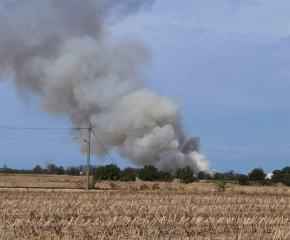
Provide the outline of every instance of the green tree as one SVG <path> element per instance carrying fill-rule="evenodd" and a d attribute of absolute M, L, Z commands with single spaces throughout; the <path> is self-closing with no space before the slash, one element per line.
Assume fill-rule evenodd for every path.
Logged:
<path fill-rule="evenodd" d="M 276 183 L 279 182 L 287 186 L 290 186 L 290 167 L 286 167 L 281 170 L 277 170 L 273 171 L 273 177 L 272 175 L 271 181 L 276 182 Z"/>
<path fill-rule="evenodd" d="M 112 164 L 110 165 L 102 166 L 94 170 L 92 175 L 95 181 L 98 180 L 105 180 L 116 181 L 120 179 L 121 175 L 121 171 L 119 167 L 116 166 L 118 165 Z"/>
<path fill-rule="evenodd" d="M 56 170 L 56 174 L 58 175 L 62 175 L 66 172 L 65 171 L 63 167 L 62 165 L 61 167 L 57 167 Z"/>
<path fill-rule="evenodd" d="M 141 169 L 139 170 L 138 174 L 138 178 L 142 180 L 143 181 L 156 181 L 158 178 L 158 170 L 155 166 L 151 165 L 146 165 Z"/>
<path fill-rule="evenodd" d="M 215 172 L 213 175 L 212 179 L 215 180 L 224 180 L 224 174 L 219 172 Z"/>
<path fill-rule="evenodd" d="M 283 182 L 285 177 L 284 173 L 280 170 L 275 170 L 274 169 L 273 174 L 271 178 L 271 181 L 277 183 L 281 183 Z"/>
<path fill-rule="evenodd" d="M 204 171 L 200 171 L 197 175 L 197 178 L 201 180 L 205 179 L 205 172 Z"/>
<path fill-rule="evenodd" d="M 121 175 L 120 180 L 123 182 L 132 182 L 136 181 L 136 176 L 135 172 L 133 168 L 128 167 L 126 168 L 122 171 L 121 170 Z"/>
<path fill-rule="evenodd" d="M 239 174 L 237 177 L 237 179 L 239 183 L 239 184 L 245 186 L 243 185 L 248 185 L 248 176 L 243 174 Z"/>
<path fill-rule="evenodd" d="M 69 175 L 76 176 L 80 175 L 80 171 L 78 167 L 68 167 L 65 172 L 65 174 Z"/>
<path fill-rule="evenodd" d="M 211 180 L 212 179 L 212 175 L 209 173 L 205 173 L 205 176 L 204 176 L 206 180 Z"/>
<path fill-rule="evenodd" d="M 185 166 L 185 167 L 181 169 L 180 175 L 180 179 L 182 183 L 186 184 L 191 183 L 197 180 L 196 179 L 194 176 L 194 169 L 189 166 Z"/>
<path fill-rule="evenodd" d="M 227 180 L 231 181 L 235 181 L 237 176 L 236 175 L 234 171 L 232 170 L 223 174 L 224 175 L 224 179 Z"/>
<path fill-rule="evenodd" d="M 252 170 L 248 175 L 249 176 L 249 180 L 254 181 L 264 180 L 266 175 L 264 172 L 264 170 L 260 168 L 256 168 Z"/>

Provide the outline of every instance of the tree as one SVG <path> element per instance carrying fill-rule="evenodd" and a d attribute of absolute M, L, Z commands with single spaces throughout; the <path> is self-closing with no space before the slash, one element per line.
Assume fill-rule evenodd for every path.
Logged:
<path fill-rule="evenodd" d="M 248 185 L 248 176 L 243 174 L 239 174 L 237 177 L 237 179 L 240 185 Z"/>
<path fill-rule="evenodd" d="M 135 172 L 133 168 L 128 167 L 126 168 L 122 171 L 121 170 L 121 175 L 120 180 L 123 182 L 132 182 L 136 181 L 136 176 Z"/>
<path fill-rule="evenodd" d="M 67 170 L 66 168 L 65 174 L 70 175 L 76 176 L 80 175 L 80 171 L 78 167 L 67 167 Z"/>
<path fill-rule="evenodd" d="M 254 181 L 264 180 L 266 175 L 263 170 L 264 169 L 258 168 L 256 168 L 252 170 L 251 173 L 248 174 L 249 178 L 249 180 Z"/>
<path fill-rule="evenodd" d="M 55 165 L 51 163 L 47 165 L 47 172 L 53 174 L 55 174 L 57 169 L 56 165 Z"/>
<path fill-rule="evenodd" d="M 98 168 L 93 171 L 93 177 L 95 181 L 100 180 L 107 180 L 116 181 L 120 179 L 121 175 L 121 171 L 119 167 L 116 166 L 118 165 L 112 164 L 110 165 L 102 166 Z"/>
<path fill-rule="evenodd" d="M 59 175 L 63 175 L 65 172 L 63 168 L 63 166 L 59 167 L 57 167 L 56 170 L 56 174 Z"/>
<path fill-rule="evenodd" d="M 177 179 L 181 179 L 181 174 L 182 168 L 177 168 L 175 172 L 175 176 Z"/>
<path fill-rule="evenodd" d="M 215 180 L 224 180 L 224 174 L 219 172 L 215 172 L 213 175 L 212 179 Z"/>
<path fill-rule="evenodd" d="M 41 173 L 42 169 L 39 165 L 35 165 L 37 166 L 33 167 L 33 169 L 32 169 L 34 173 Z"/>
<path fill-rule="evenodd" d="M 204 171 L 200 171 L 197 175 L 197 178 L 201 180 L 205 179 L 205 172 Z"/>
<path fill-rule="evenodd" d="M 139 170 L 138 177 L 140 179 L 143 181 L 156 181 L 158 178 L 158 170 L 155 166 L 151 165 L 146 165 L 141 169 Z"/>
<path fill-rule="evenodd" d="M 196 179 L 194 176 L 194 169 L 189 166 L 185 166 L 185 167 L 181 169 L 180 174 L 180 179 L 182 183 L 186 184 L 191 183 L 197 180 Z"/>
<path fill-rule="evenodd" d="M 206 180 L 211 180 L 212 179 L 212 175 L 209 173 L 205 173 L 205 176 L 204 176 Z"/>
<path fill-rule="evenodd" d="M 290 186 L 290 167 L 286 167 L 281 170 L 277 170 L 273 171 L 273 175 L 271 179 L 271 181 L 278 183 L 279 182 L 287 186 Z"/>
<path fill-rule="evenodd" d="M 275 170 L 274 169 L 273 174 L 271 178 L 271 181 L 277 183 L 281 183 L 283 182 L 285 177 L 284 173 L 280 170 Z"/>
<path fill-rule="evenodd" d="M 237 177 L 234 171 L 232 170 L 223 174 L 224 175 L 224 179 L 232 181 L 235 181 Z"/>

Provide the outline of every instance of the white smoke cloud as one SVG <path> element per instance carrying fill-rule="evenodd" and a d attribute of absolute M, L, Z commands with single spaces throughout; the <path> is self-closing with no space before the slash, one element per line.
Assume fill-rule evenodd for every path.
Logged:
<path fill-rule="evenodd" d="M 189 140 L 183 131 L 182 120 L 179 114 L 181 107 L 180 103 L 146 88 L 146 82 L 139 69 L 150 61 L 150 56 L 147 46 L 133 40 L 123 39 L 113 39 L 106 28 L 105 22 L 115 16 L 119 18 L 136 12 L 142 7 L 152 6 L 153 1 L 135 1 L 123 0 L 115 1 L 87 0 L 85 5 L 82 0 L 22 0 L 6 1 L 0 0 L 1 9 L 0 14 L 0 75 L 5 76 L 10 75 L 20 91 L 28 91 L 39 94 L 43 110 L 50 114 L 70 116 L 72 123 L 77 127 L 87 126 L 88 122 L 92 122 L 92 127 L 96 132 L 119 133 L 119 135 L 107 134 L 98 135 L 100 140 L 106 147 L 109 152 L 116 144 L 118 153 L 123 157 L 140 166 L 147 164 L 155 164 L 159 169 L 173 171 L 178 167 L 189 165 L 198 170 L 206 170 L 210 168 L 206 158 L 198 153 L 199 147 L 199 138 Z M 105 156 L 105 152 L 96 139 L 92 143 L 92 153 L 99 156 Z M 81 151 L 86 152 L 85 146 L 80 144 Z"/>

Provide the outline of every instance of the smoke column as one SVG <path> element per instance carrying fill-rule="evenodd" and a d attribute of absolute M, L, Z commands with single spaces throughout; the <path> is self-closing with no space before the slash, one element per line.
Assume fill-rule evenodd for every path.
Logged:
<path fill-rule="evenodd" d="M 0 0 L 0 80 L 9 79 L 13 80 L 18 91 L 23 94 L 32 93 L 39 95 L 42 109 L 48 114 L 69 116 L 74 126 L 79 127 L 87 126 L 90 121 L 95 132 L 119 133 L 119 135 L 105 134 L 97 135 L 108 151 L 117 146 L 119 155 L 140 166 L 147 164 L 153 164 L 160 169 L 164 170 L 173 171 L 178 167 L 189 165 L 193 167 L 198 171 L 209 169 L 209 165 L 205 157 L 199 154 L 199 138 L 189 139 L 183 131 L 182 120 L 179 113 L 181 107 L 180 103 L 146 88 L 146 82 L 139 69 L 150 61 L 150 55 L 146 46 L 134 40 L 112 38 L 106 26 L 107 22 L 118 21 L 130 14 L 135 14 L 142 8 L 149 8 L 153 4 L 153 0 L 58 0 L 12 0 L 8 1 Z M 93 137 L 92 146 L 92 153 L 100 157 L 105 157 L 106 153 Z M 87 147 L 83 144 L 79 144 L 81 151 L 85 152 Z"/>

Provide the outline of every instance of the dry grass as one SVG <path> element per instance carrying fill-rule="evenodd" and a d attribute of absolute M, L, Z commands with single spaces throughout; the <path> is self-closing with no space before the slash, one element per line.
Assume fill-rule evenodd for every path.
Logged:
<path fill-rule="evenodd" d="M 0 190 L 0 239 L 130 239 L 244 239 L 290 239 L 290 210 L 289 206 L 290 196 L 286 195 L 252 194 L 241 194 L 228 192 L 224 193 L 203 193 L 163 191 L 94 191 L 90 193 L 80 192 L 64 192 L 58 189 L 52 192 L 40 191 L 19 191 L 14 188 L 9 191 Z"/>
<path fill-rule="evenodd" d="M 33 174 L 29 175 L 21 174 L 0 174 L 0 188 L 30 188 L 53 189 L 85 189 L 85 176 L 52 175 L 39 175 Z M 199 181 L 201 182 L 185 185 L 181 184 L 180 185 L 176 179 L 173 183 L 157 183 L 160 190 L 167 191 L 189 191 L 201 193 L 209 193 L 214 191 L 215 187 L 215 182 L 207 181 Z M 290 188 L 286 187 L 282 185 L 270 186 L 241 186 L 236 183 L 228 183 L 229 189 L 228 187 L 227 191 L 240 193 L 248 193 L 255 194 L 259 193 L 280 194 L 290 194 Z M 121 190 L 139 190 L 143 184 L 146 184 L 150 190 L 155 183 L 153 182 L 147 182 L 145 183 L 137 179 L 137 181 L 128 183 L 124 182 L 114 182 L 114 189 Z M 99 189 L 104 190 L 112 189 L 112 183 L 109 181 L 96 182 L 95 187 Z"/>

